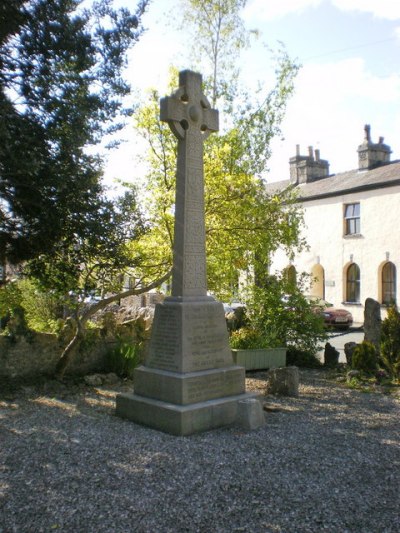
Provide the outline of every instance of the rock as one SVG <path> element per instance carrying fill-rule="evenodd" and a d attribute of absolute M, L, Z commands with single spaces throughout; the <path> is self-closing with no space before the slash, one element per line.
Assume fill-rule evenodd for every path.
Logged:
<path fill-rule="evenodd" d="M 106 374 L 103 377 L 103 384 L 113 385 L 119 382 L 119 379 L 117 375 L 113 372 Z"/>
<path fill-rule="evenodd" d="M 296 366 L 273 369 L 269 371 L 269 379 L 267 385 L 267 393 L 274 394 L 297 397 L 299 393 L 299 371 Z"/>
<path fill-rule="evenodd" d="M 324 365 L 331 368 L 337 366 L 339 361 L 339 353 L 328 341 L 325 346 L 324 355 Z"/>
<path fill-rule="evenodd" d="M 348 380 L 349 382 L 352 378 L 357 377 L 362 373 L 358 370 L 350 370 L 346 375 L 347 382 Z"/>
<path fill-rule="evenodd" d="M 357 346 L 357 343 L 355 342 L 349 342 L 344 344 L 344 350 L 346 358 L 346 362 L 350 367 L 352 363 L 352 359 L 354 351 Z"/>
<path fill-rule="evenodd" d="M 257 429 L 265 425 L 265 418 L 262 407 L 260 401 L 254 398 L 238 401 L 237 407 L 237 417 L 235 423 L 236 426 L 242 429 L 247 430 L 252 430 Z"/>
<path fill-rule="evenodd" d="M 103 377 L 99 374 L 91 374 L 93 375 L 88 375 L 84 377 L 84 380 L 87 385 L 94 386 L 98 386 L 103 384 Z"/>
<path fill-rule="evenodd" d="M 364 340 L 372 343 L 376 348 L 379 351 L 381 335 L 381 317 L 380 304 L 375 300 L 371 298 L 367 298 L 365 302 L 364 319 Z"/>

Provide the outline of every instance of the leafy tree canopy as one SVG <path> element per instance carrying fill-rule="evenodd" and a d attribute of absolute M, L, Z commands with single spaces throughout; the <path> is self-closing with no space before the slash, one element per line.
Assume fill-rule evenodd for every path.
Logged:
<path fill-rule="evenodd" d="M 212 105 L 224 111 L 224 124 L 220 125 L 221 132 L 210 136 L 205 142 L 204 155 L 208 288 L 222 299 L 232 298 L 238 289 L 238 271 L 255 271 L 259 278 L 267 269 L 269 256 L 281 245 L 289 251 L 305 245 L 299 236 L 303 218 L 291 191 L 269 194 L 262 178 L 267 170 L 271 139 L 280 133 L 280 125 L 286 109 L 286 103 L 293 91 L 298 65 L 290 59 L 281 45 L 272 57 L 275 67 L 275 76 L 269 89 L 250 94 L 239 86 L 239 74 L 232 60 L 232 48 L 238 52 L 248 45 L 249 39 L 240 16 L 246 0 L 231 0 L 224 2 L 217 0 L 183 0 L 182 4 L 186 24 L 190 23 L 197 36 L 190 57 L 196 60 L 190 67 L 204 73 L 204 93 L 211 96 Z M 150 148 L 147 158 L 149 169 L 147 178 L 148 188 L 146 195 L 150 230 L 142 241 L 144 250 L 152 250 L 152 257 L 158 256 L 158 264 L 171 262 L 171 245 L 173 237 L 173 214 L 176 162 L 176 141 L 166 124 L 159 122 L 159 94 L 153 90 L 149 96 L 150 101 L 135 114 L 136 129 L 147 139 Z M 176 89 L 177 73 L 173 71 L 169 92 Z"/>
<path fill-rule="evenodd" d="M 111 207 L 104 198 L 100 181 L 101 159 L 85 150 L 88 145 L 98 143 L 105 134 L 118 130 L 122 125 L 121 118 L 131 110 L 124 107 L 124 98 L 130 90 L 123 77 L 127 51 L 138 39 L 142 31 L 140 21 L 149 0 L 139 0 L 135 14 L 126 9 L 114 9 L 112 0 L 96 0 L 88 8 L 79 0 L 3 0 L 0 7 L 0 262 L 9 261 L 14 263 L 33 258 L 37 259 L 44 254 L 50 257 L 57 255 L 60 242 L 72 243 L 73 239 L 87 240 L 88 228 L 105 228 L 104 219 L 112 215 L 105 214 Z"/>

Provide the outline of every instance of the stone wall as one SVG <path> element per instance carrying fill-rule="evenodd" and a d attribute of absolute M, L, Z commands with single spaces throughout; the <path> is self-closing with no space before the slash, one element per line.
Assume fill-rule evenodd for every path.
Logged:
<path fill-rule="evenodd" d="M 56 335 L 40 333 L 32 333 L 29 337 L 20 336 L 10 339 L 0 335 L 0 378 L 5 379 L 32 378 L 45 375 L 53 375 L 56 363 L 62 352 L 63 348 Z M 99 334 L 96 339 L 91 339 L 89 343 L 84 341 L 67 370 L 66 374 L 80 375 L 106 370 L 106 356 L 116 343 L 116 339 L 108 337 L 103 338 Z"/>

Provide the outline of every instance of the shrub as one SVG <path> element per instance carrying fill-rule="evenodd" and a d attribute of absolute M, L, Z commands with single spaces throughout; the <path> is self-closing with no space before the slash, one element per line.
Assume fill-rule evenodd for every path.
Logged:
<path fill-rule="evenodd" d="M 353 353 L 352 360 L 352 369 L 359 370 L 368 373 L 372 373 L 377 370 L 378 362 L 378 357 L 377 352 L 375 346 L 371 343 L 367 341 L 363 341 L 361 344 L 357 345 Z"/>
<path fill-rule="evenodd" d="M 232 349 L 254 349 L 272 347 L 267 345 L 267 340 L 261 333 L 254 329 L 248 328 L 241 328 L 237 330 L 232 332 L 230 338 L 230 345 Z"/>
<path fill-rule="evenodd" d="M 302 295 L 307 289 L 307 281 L 301 277 L 296 287 L 283 277 L 269 276 L 265 281 L 264 287 L 253 287 L 249 292 L 246 298 L 247 314 L 249 326 L 257 331 L 265 340 L 267 346 L 274 347 L 281 346 L 295 349 L 301 352 L 308 353 L 312 356 L 317 354 L 320 345 L 327 337 L 322 317 L 314 312 L 310 302 Z"/>
<path fill-rule="evenodd" d="M 109 352 L 108 359 L 110 371 L 115 372 L 118 376 L 132 378 L 134 370 L 141 362 L 141 348 L 139 344 L 133 344 L 133 343 L 123 339 L 119 339 L 117 344 L 114 349 Z"/>
<path fill-rule="evenodd" d="M 387 316 L 382 323 L 380 353 L 380 357 L 383 364 L 392 377 L 400 379 L 400 314 L 394 306 L 389 308 Z"/>
<path fill-rule="evenodd" d="M 287 349 L 286 362 L 287 366 L 293 366 L 309 368 L 319 368 L 323 365 L 316 355 L 312 353 L 298 349 L 292 346 Z"/>
<path fill-rule="evenodd" d="M 9 317 L 13 314 L 13 310 L 17 308 L 22 308 L 28 327 L 33 330 L 43 332 L 49 332 L 54 333 L 59 331 L 60 327 L 60 319 L 59 321 L 60 308 L 59 303 L 53 294 L 42 292 L 30 279 L 23 279 L 6 284 L 0 291 L 0 317 Z"/>

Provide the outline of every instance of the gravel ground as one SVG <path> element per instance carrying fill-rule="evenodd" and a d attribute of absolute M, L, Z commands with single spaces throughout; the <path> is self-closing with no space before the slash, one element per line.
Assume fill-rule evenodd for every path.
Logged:
<path fill-rule="evenodd" d="M 322 371 L 301 371 L 300 397 L 296 398 L 265 397 L 266 427 L 246 433 L 233 428 L 217 430 L 189 437 L 174 437 L 117 418 L 114 414 L 115 392 L 131 390 L 131 383 L 95 388 L 76 384 L 68 388 L 54 382 L 0 393 L 0 533 L 19 532 L 137 532 L 150 533 L 205 532 L 350 532 L 375 533 L 400 532 L 400 401 L 398 396 L 354 391 L 326 379 Z M 267 374 L 259 373 L 247 378 L 247 389 L 264 392 Z"/>

